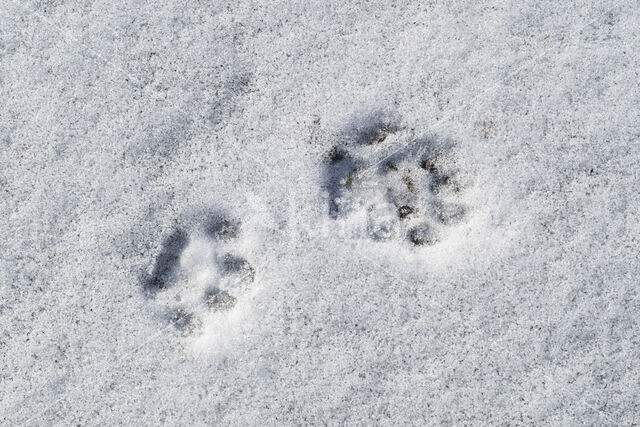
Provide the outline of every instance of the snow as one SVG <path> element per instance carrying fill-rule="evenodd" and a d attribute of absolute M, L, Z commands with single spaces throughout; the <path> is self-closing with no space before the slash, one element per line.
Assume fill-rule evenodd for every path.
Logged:
<path fill-rule="evenodd" d="M 630 425 L 640 421 L 639 262 L 640 198 L 639 4 L 635 2 L 496 2 L 335 1 L 105 2 L 1 0 L 0 5 L 0 369 L 0 425 L 99 424 L 271 425 L 280 424 L 583 424 Z M 336 147 L 344 158 L 335 162 Z"/>

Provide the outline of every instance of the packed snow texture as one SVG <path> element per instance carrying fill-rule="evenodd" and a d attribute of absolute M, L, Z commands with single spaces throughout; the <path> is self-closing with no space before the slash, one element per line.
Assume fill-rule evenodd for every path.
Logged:
<path fill-rule="evenodd" d="M 628 425 L 640 423 L 640 179 L 640 4 L 637 0 L 592 2 L 416 1 L 146 1 L 0 0 L 0 425 L 106 425 L 477 424 Z"/>

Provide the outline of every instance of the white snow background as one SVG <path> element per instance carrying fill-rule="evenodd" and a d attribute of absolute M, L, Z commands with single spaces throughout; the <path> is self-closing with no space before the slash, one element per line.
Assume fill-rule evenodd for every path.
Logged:
<path fill-rule="evenodd" d="M 636 1 L 218 1 L 146 1 L 0 0 L 0 425 L 263 425 L 336 424 L 365 425 L 630 425 L 640 423 L 640 178 L 640 3 Z M 423 135 L 452 145 L 444 164 L 455 168 L 463 190 L 452 197 L 467 211 L 461 222 L 445 227 L 434 245 L 416 246 L 401 239 L 374 242 L 361 231 L 361 216 L 331 218 L 325 180 L 329 150 L 379 117 L 391 118 L 401 131 L 379 145 L 392 154 Z M 213 281 L 239 292 L 234 308 L 213 313 L 196 306 L 201 325 L 195 333 L 182 332 L 166 314 L 175 293 Z M 190 246 L 180 261 L 185 276 L 158 297 L 149 296 L 144 287 L 166 238 L 178 228 L 186 230 Z M 228 249 L 250 263 L 256 277 L 245 289 L 223 284 L 216 258 Z M 220 212 L 239 224 L 239 236 L 223 243 L 199 236 L 197 229 L 211 212 Z"/>

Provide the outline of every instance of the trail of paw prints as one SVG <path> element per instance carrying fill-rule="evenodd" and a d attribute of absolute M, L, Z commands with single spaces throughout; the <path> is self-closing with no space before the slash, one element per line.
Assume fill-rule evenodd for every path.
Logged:
<path fill-rule="evenodd" d="M 189 230 L 178 228 L 165 238 L 157 255 L 151 272 L 145 278 L 143 287 L 146 294 L 158 311 L 183 335 L 200 335 L 206 326 L 203 321 L 212 313 L 228 313 L 234 309 L 238 300 L 246 296 L 255 279 L 255 270 L 249 261 L 237 252 L 241 249 L 240 223 L 218 214 L 211 216 L 200 225 Z"/>
<path fill-rule="evenodd" d="M 416 138 L 411 130 L 404 129 L 398 122 L 388 118 L 375 117 L 364 120 L 362 125 L 346 135 L 343 140 L 332 148 L 326 157 L 325 189 L 328 195 L 329 217 L 351 228 L 352 234 L 378 241 L 405 241 L 414 246 L 427 246 L 437 244 L 443 237 L 448 228 L 461 223 L 467 218 L 469 209 L 459 200 L 465 188 L 459 181 L 455 164 L 454 145 L 451 141 L 440 140 L 432 136 Z"/>

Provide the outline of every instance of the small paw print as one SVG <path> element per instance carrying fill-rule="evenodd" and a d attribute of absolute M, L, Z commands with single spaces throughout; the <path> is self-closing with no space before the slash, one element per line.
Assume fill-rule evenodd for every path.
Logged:
<path fill-rule="evenodd" d="M 244 296 L 255 280 L 255 271 L 251 263 L 237 252 L 241 238 L 241 224 L 221 215 L 213 215 L 201 225 L 190 230 L 177 229 L 164 239 L 151 272 L 144 281 L 144 290 L 158 311 L 184 335 L 198 334 L 203 328 L 203 318 L 210 312 L 228 312 L 233 310 L 238 300 Z"/>

